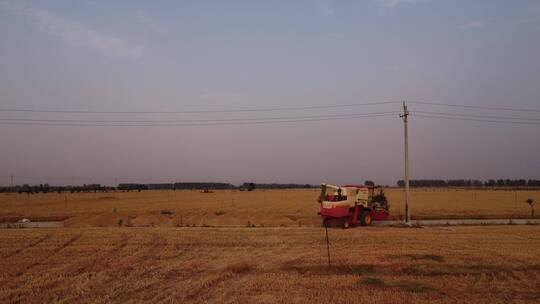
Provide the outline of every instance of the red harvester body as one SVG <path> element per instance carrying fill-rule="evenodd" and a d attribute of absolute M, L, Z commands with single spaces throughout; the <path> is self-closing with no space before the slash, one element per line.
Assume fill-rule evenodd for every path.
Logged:
<path fill-rule="evenodd" d="M 337 186 L 326 184 L 321 184 L 321 194 L 319 198 L 320 208 L 319 214 L 323 217 L 323 226 L 332 226 L 339 225 L 345 228 L 358 225 L 367 226 L 371 224 L 373 220 L 384 220 L 388 218 L 389 214 L 389 206 L 383 191 L 379 188 L 379 194 L 375 194 L 375 187 L 370 186 L 354 185 Z"/>

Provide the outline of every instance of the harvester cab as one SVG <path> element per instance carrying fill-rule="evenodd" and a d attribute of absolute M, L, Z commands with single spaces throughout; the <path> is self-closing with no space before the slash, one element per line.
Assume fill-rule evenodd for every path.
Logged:
<path fill-rule="evenodd" d="M 319 198 L 320 208 L 319 214 L 323 217 L 323 226 L 332 226 L 339 225 L 345 228 L 358 225 L 367 226 L 371 224 L 373 220 L 383 220 L 388 218 L 389 212 L 389 205 L 381 187 L 354 185 L 336 186 L 323 183 L 321 186 L 321 193 Z"/>

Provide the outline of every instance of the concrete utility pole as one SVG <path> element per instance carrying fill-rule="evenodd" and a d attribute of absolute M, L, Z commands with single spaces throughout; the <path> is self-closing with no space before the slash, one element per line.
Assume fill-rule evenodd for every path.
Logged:
<path fill-rule="evenodd" d="M 14 176 L 13 175 L 9 176 L 11 177 L 11 184 L 10 182 L 11 187 L 10 191 L 13 191 L 14 187 Z"/>
<path fill-rule="evenodd" d="M 404 100 L 403 102 L 403 114 L 400 114 L 400 117 L 403 118 L 404 126 L 404 161 L 405 195 L 405 223 L 410 225 L 410 220 L 409 201 L 410 197 L 409 188 L 409 168 L 408 145 L 408 119 L 409 113 L 406 105 Z"/>

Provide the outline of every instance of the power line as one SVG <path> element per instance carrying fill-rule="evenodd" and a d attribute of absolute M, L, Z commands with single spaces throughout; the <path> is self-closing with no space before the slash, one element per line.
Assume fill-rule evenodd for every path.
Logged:
<path fill-rule="evenodd" d="M 383 101 L 379 102 L 357 103 L 346 104 L 330 105 L 301 106 L 295 107 L 280 107 L 258 108 L 254 108 L 209 110 L 188 110 L 166 111 L 100 111 L 78 110 L 61 110 L 57 109 L 51 110 L 24 109 L 14 108 L 1 108 L 0 112 L 16 112 L 39 113 L 59 113 L 82 114 L 185 114 L 208 113 L 229 113 L 252 112 L 292 111 L 303 110 L 325 109 L 380 105 L 395 104 L 401 103 L 401 101 Z M 527 112 L 540 112 L 540 109 L 531 109 L 507 107 L 502 107 L 482 106 L 459 104 L 442 103 L 418 101 L 407 101 L 407 103 L 424 105 L 463 108 L 502 111 Z"/>
<path fill-rule="evenodd" d="M 83 114 L 184 114 L 207 113 L 226 113 L 249 112 L 260 112 L 283 111 L 309 110 L 314 109 L 324 109 L 339 108 L 365 106 L 381 105 L 401 103 L 398 101 L 385 101 L 383 102 L 355 103 L 351 104 L 327 105 L 306 106 L 290 107 L 257 108 L 249 109 L 232 109 L 210 110 L 193 110 L 171 111 L 97 111 L 75 110 L 47 110 L 25 109 L 4 108 L 0 109 L 0 112 L 17 112 L 40 113 L 60 113 Z"/>
<path fill-rule="evenodd" d="M 414 111 L 414 113 L 427 114 L 439 115 L 448 116 L 464 117 L 469 118 L 476 118 L 495 119 L 510 120 L 535 121 L 540 121 L 540 119 L 538 118 L 513 117 L 503 116 L 478 115 L 469 114 L 453 113 L 440 112 L 422 111 L 421 111 Z"/>
<path fill-rule="evenodd" d="M 129 124 L 107 123 L 66 123 L 50 122 L 52 123 L 44 122 L 0 122 L 0 125 L 15 125 L 38 126 L 65 126 L 76 127 L 81 126 L 104 127 L 154 127 L 175 126 L 179 127 L 200 126 L 236 125 L 248 125 L 267 124 L 290 123 L 322 121 L 341 120 L 377 117 L 392 116 L 395 114 L 359 115 L 342 116 L 323 118 L 292 119 L 270 120 L 246 121 L 209 122 L 193 123 L 163 123 L 141 124 Z"/>
<path fill-rule="evenodd" d="M 336 120 L 388 116 L 394 115 L 400 113 L 395 111 L 388 111 L 384 112 L 357 113 L 345 114 L 320 115 L 300 116 L 274 117 L 246 118 L 214 119 L 195 119 L 173 120 L 86 120 L 64 119 L 37 119 L 15 118 L 0 118 L 0 124 L 7 125 L 25 125 L 48 126 L 133 126 L 197 126 L 261 124 L 313 121 Z M 414 116 L 429 118 L 454 118 L 457 120 L 465 120 L 485 122 L 494 122 L 519 123 L 531 125 L 536 125 L 540 120 L 536 118 L 517 117 L 482 115 L 456 113 L 423 111 L 413 111 Z"/>
<path fill-rule="evenodd" d="M 88 123 L 193 123 L 216 122 L 259 121 L 286 120 L 321 118 L 337 118 L 365 116 L 392 114 L 396 114 L 400 112 L 392 111 L 387 111 L 385 112 L 359 113 L 323 115 L 299 116 L 277 117 L 247 118 L 214 119 L 201 119 L 167 120 L 85 120 L 63 119 L 37 119 L 15 118 L 0 118 L 0 121 L 17 122 L 35 122 L 58 123 L 81 123 L 79 124 Z"/>
<path fill-rule="evenodd" d="M 427 115 L 417 114 L 419 115 L 413 115 L 416 117 L 427 118 L 431 118 L 444 119 L 451 120 L 472 121 L 482 122 L 497 123 L 508 124 L 525 125 L 540 125 L 540 122 L 537 123 L 533 122 L 514 121 L 506 120 L 496 120 L 486 119 L 466 118 L 449 116 L 439 115 Z"/>
<path fill-rule="evenodd" d="M 463 108 L 478 109 L 488 110 L 503 111 L 526 112 L 540 112 L 540 109 L 530 109 L 518 108 L 502 107 L 480 106 L 469 105 L 459 104 L 437 103 L 433 102 L 413 101 L 407 101 L 407 103 L 417 104 L 428 105 L 436 106 L 453 107 Z"/>
<path fill-rule="evenodd" d="M 102 119 L 53 119 L 33 118 L 0 118 L 0 125 L 43 126 L 64 126 L 73 127 L 82 126 L 105 127 L 148 127 L 171 126 L 208 126 L 231 125 L 246 125 L 269 124 L 354 119 L 363 118 L 389 116 L 397 114 L 396 110 L 383 112 L 319 115 L 240 118 L 206 119 L 134 120 Z M 278 107 L 243 109 L 200 110 L 192 111 L 191 110 L 166 112 L 154 111 L 82 111 L 60 110 L 12 109 L 0 109 L 0 112 L 56 113 L 83 114 L 157 114 L 234 113 L 249 112 L 292 111 L 320 109 L 343 108 L 349 107 L 383 105 L 399 103 L 398 101 L 387 101 L 383 102 L 357 103 L 348 104 L 293 107 Z M 534 125 L 540 125 L 540 119 L 537 118 L 466 114 L 457 113 L 426 111 L 413 111 L 414 116 L 426 118 L 435 118 L 509 124 Z M 414 101 L 408 103 L 429 106 L 435 106 L 452 107 L 498 111 L 531 112 L 540 112 L 540 109 L 522 109 L 506 107 L 495 107 Z"/>

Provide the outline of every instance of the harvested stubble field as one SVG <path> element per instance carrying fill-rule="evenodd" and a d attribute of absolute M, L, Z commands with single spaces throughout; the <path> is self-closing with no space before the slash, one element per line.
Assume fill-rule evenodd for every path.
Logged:
<path fill-rule="evenodd" d="M 216 191 L 212 193 L 202 193 L 198 191 L 158 191 L 59 194 L 55 193 L 30 195 L 26 194 L 0 194 L 0 221 L 14 220 L 26 217 L 33 220 L 67 218 L 65 226 L 80 227 L 113 226 L 254 226 L 288 226 L 292 227 L 305 226 L 321 226 L 321 221 L 317 214 L 319 206 L 316 202 L 319 192 L 316 188 L 309 190 L 257 190 L 252 192 L 230 191 Z M 413 217 L 417 219 L 435 218 L 525 218 L 530 216 L 530 207 L 524 202 L 528 198 L 532 198 L 536 201 L 540 200 L 540 191 L 437 189 L 413 189 L 411 193 L 411 209 Z M 404 211 L 404 200 L 403 189 L 390 188 L 385 190 L 391 206 L 391 215 L 396 219 L 402 218 Z"/>
<path fill-rule="evenodd" d="M 50 302 L 109 303 L 113 302 L 192 303 L 210 302 L 231 303 L 463 303 L 539 302 L 540 296 L 540 226 L 480 226 L 448 228 L 385 228 L 329 229 L 331 243 L 332 267 L 327 267 L 324 229 L 320 228 L 72 228 L 46 229 L 5 229 L 0 234 L 0 301 L 37 303 Z"/>

